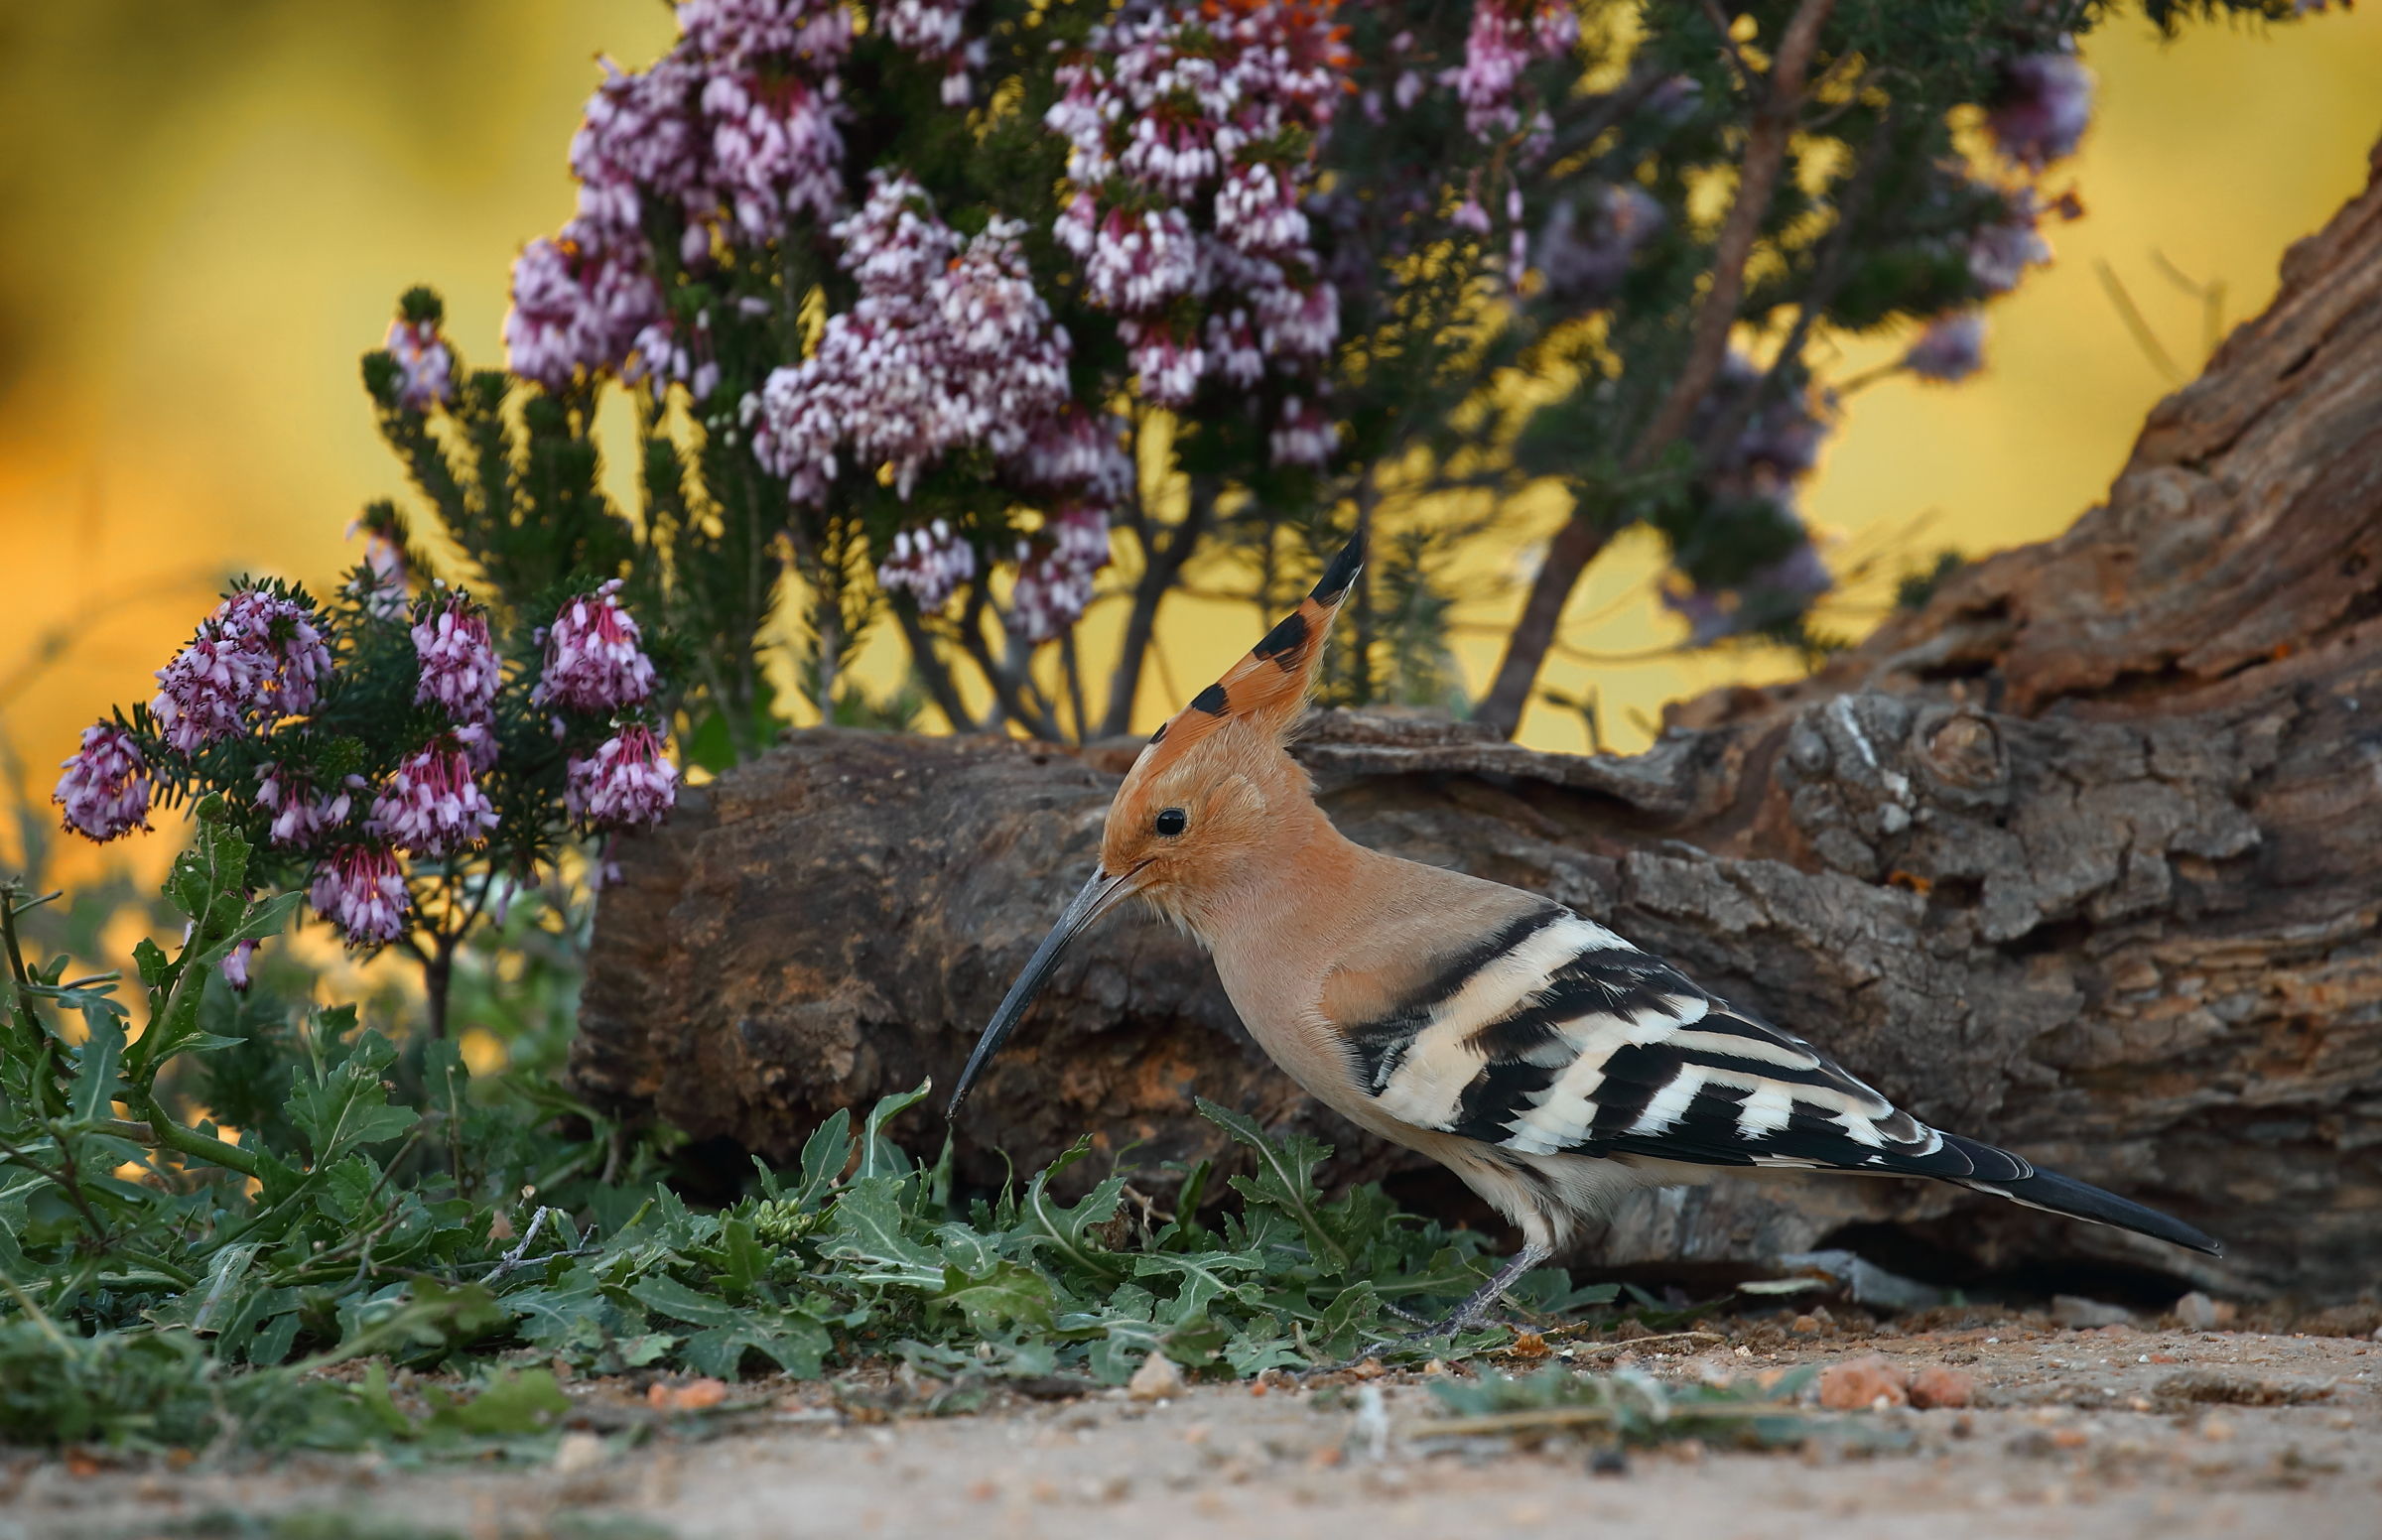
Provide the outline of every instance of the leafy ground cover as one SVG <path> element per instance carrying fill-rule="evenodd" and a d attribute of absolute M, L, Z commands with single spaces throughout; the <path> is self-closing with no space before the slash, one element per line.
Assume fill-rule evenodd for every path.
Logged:
<path fill-rule="evenodd" d="M 744 1195 L 719 1208 L 692 1207 L 663 1179 L 668 1142 L 610 1126 L 556 1086 L 547 1059 L 476 1081 L 453 1041 L 383 1037 L 347 1006 L 301 1008 L 269 991 L 232 992 L 215 973 L 232 949 L 285 928 L 295 899 L 248 895 L 248 848 L 221 807 L 207 803 L 163 889 L 183 939 L 137 944 L 138 977 L 70 976 L 68 957 L 27 958 L 28 922 L 52 897 L 6 888 L 9 994 L 0 1097 L 0 1439 L 37 1444 L 443 1449 L 548 1435 L 568 1407 L 553 1374 L 823 1375 L 893 1363 L 944 1386 L 940 1409 L 966 1409 L 1004 1380 L 1121 1384 L 1154 1352 L 1199 1377 L 1309 1370 L 1360 1355 L 1458 1360 L 1508 1344 L 1504 1327 L 1436 1341 L 1410 1331 L 1472 1290 L 1489 1268 L 1483 1237 L 1402 1213 L 1375 1187 L 1326 1200 L 1312 1175 L 1329 1150 L 1309 1139 L 1273 1140 L 1242 1113 L 1202 1104 L 1250 1153 L 1248 1175 L 1184 1172 L 1176 1212 L 1162 1211 L 1116 1170 L 1064 1202 L 1053 1184 L 1090 1146 L 997 1194 L 954 1193 L 947 1158 L 921 1163 L 892 1134 L 931 1139 L 920 1089 L 820 1126 L 789 1170 L 756 1165 Z M 1617 1300 L 1551 1268 L 1524 1279 L 1518 1302 L 1546 1321 Z M 391 1371 L 441 1371 L 424 1394 L 393 1395 Z"/>

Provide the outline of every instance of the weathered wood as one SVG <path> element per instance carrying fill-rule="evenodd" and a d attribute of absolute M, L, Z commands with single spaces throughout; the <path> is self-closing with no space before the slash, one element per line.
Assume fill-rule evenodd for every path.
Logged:
<path fill-rule="evenodd" d="M 2382 190 L 2373 188 L 2286 258 L 2282 296 L 2152 417 L 2109 498 L 2059 539 L 1983 562 L 1807 681 L 1686 703 L 1653 751 L 1630 759 L 1535 754 L 1463 726 L 1331 714 L 1302 747 L 1333 816 L 1354 838 L 1548 893 L 1669 955 L 1708 986 L 1816 1040 L 1920 1115 L 2160 1205 L 2227 1239 L 2233 1254 L 2206 1266 L 2154 1243 L 1918 1183 L 1727 1183 L 1628 1204 L 1589 1253 L 1609 1264 L 1730 1264 L 1811 1245 L 1849 1225 L 1868 1243 L 1934 1255 L 1950 1276 L 2049 1266 L 2158 1269 L 2230 1291 L 2347 1297 L 2382 1274 Z M 1020 744 L 811 732 L 702 792 L 664 834 L 620 844 L 624 881 L 605 895 L 572 1073 L 589 1096 L 782 1157 L 827 1110 L 956 1071 L 974 1035 L 1087 867 L 1126 747 L 1076 755 Z M 983 1183 L 1047 1160 L 1086 1130 L 1142 1165 L 1222 1152 L 1223 1139 L 1190 1110 L 1194 1091 L 1316 1132 L 1342 1149 L 1335 1176 L 1417 1182 L 1416 1201 L 1454 1202 L 1446 1183 L 1316 1110 L 1247 1042 L 1203 958 L 1180 936 L 1139 916 L 1116 918 L 1071 957 L 963 1120 L 961 1174 Z"/>

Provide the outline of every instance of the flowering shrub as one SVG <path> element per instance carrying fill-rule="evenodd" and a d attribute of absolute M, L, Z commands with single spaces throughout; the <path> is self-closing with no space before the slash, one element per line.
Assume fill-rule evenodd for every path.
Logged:
<path fill-rule="evenodd" d="M 363 564 L 328 607 L 286 583 L 244 584 L 230 592 L 163 670 L 155 700 L 88 727 L 54 793 L 67 829 L 99 841 L 145 827 L 151 807 L 217 797 L 219 819 L 257 848 L 247 878 L 253 886 L 304 885 L 311 909 L 355 948 L 402 947 L 426 963 L 437 1020 L 449 962 L 474 922 L 502 908 L 510 891 L 554 877 L 560 851 L 579 838 L 660 823 L 675 801 L 677 773 L 646 714 L 660 686 L 636 621 L 619 603 L 617 578 L 566 589 L 506 623 L 466 591 L 434 582 L 409 595 L 402 562 L 386 557 Z M 227 977 L 244 984 L 252 939 L 222 960 Z"/>
<path fill-rule="evenodd" d="M 2051 256 L 2044 225 L 2081 205 L 2046 179 L 2089 127 L 2091 82 L 2074 43 L 2109 7 L 1974 0 L 1945 8 L 1539 0 L 684 0 L 676 45 L 642 69 L 606 64 L 570 150 L 578 211 L 515 263 L 504 374 L 463 375 L 426 298 L 410 297 L 367 378 L 433 517 L 504 592 L 527 591 L 572 571 L 620 574 L 624 596 L 694 649 L 678 727 L 707 763 L 754 751 L 793 710 L 772 695 L 758 641 L 791 610 L 808 713 L 866 718 L 843 665 L 889 611 L 927 694 L 949 721 L 1081 737 L 1129 728 L 1159 605 L 1191 578 L 1275 608 L 1359 518 L 1396 532 L 1447 522 L 1450 492 L 1504 506 L 1535 483 L 1567 492 L 1572 512 L 1540 563 L 1481 715 L 1512 730 L 1580 574 L 1619 530 L 1650 526 L 1668 543 L 1667 597 L 1696 645 L 1751 634 L 1816 647 L 1808 613 L 1833 585 L 1795 502 L 1842 402 L 1811 363 L 1814 342 L 1881 333 L 1902 340 L 1897 370 L 1951 383 L 1983 366 L 1983 306 Z M 1383 539 L 1331 689 L 1352 700 L 1414 692 L 1398 671 L 1437 650 L 1393 641 L 1373 580 L 1445 618 L 1447 541 Z M 614 382 L 638 392 L 642 509 L 631 519 L 602 496 L 592 427 L 597 394 Z M 1105 699 L 1086 693 L 1074 628 L 1097 603 L 1124 609 Z M 2281 0 L 2224 0 L 2211 8 L 2281 13 Z M 1981 155 L 1954 129 L 1981 120 Z"/>

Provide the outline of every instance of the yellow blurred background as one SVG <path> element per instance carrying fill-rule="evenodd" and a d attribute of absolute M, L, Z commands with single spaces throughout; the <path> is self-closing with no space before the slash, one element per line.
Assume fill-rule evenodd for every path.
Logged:
<path fill-rule="evenodd" d="M 342 532 L 364 501 L 404 489 L 370 423 L 355 363 L 381 336 L 398 292 L 425 281 L 447 296 L 451 334 L 471 363 L 495 363 L 511 256 L 570 211 L 565 148 L 602 53 L 638 65 L 668 45 L 672 18 L 656 0 L 231 0 L 176 7 L 142 0 L 12 1 L 0 21 L 0 726 L 45 792 L 76 729 L 110 703 L 139 700 L 229 572 L 267 572 L 323 583 L 355 557 Z M 2051 231 L 2058 259 L 1993 310 L 1989 372 L 1957 389 L 1886 381 L 1857 396 L 1806 502 L 1841 568 L 1884 555 L 1883 577 L 1850 592 L 1832 617 L 1847 627 L 1873 623 L 1891 586 L 1892 558 L 1952 546 L 1973 554 L 2053 534 L 2095 500 L 2124 458 L 2145 411 L 2205 355 L 2210 307 L 2174 277 L 2220 288 L 2228 326 L 2266 302 L 2281 252 L 2364 184 L 2367 149 L 2382 128 L 2382 4 L 2285 27 L 2200 26 L 2169 45 L 2136 16 L 2104 28 L 2085 51 L 2101 84 L 2093 130 L 2052 185 L 2079 187 L 2089 217 Z M 1600 564 L 1575 599 L 1569 643 L 1615 661 L 1555 660 L 1544 682 L 1570 695 L 1597 690 L 1613 744 L 1635 746 L 1663 701 L 1733 678 L 1774 678 L 1795 665 L 1777 651 L 1663 657 L 1682 629 L 1652 602 L 1653 551 L 1625 546 Z M 1184 605 L 1163 636 L 1172 677 L 1193 689 L 1249 645 L 1251 616 Z M 1548 748 L 1584 747 L 1579 719 L 1539 707 L 1524 736 Z M 2131 335 L 2107 287 L 2111 277 L 2132 297 L 2170 367 Z M 1495 639 L 1482 634 L 1457 647 L 1474 689 L 1495 665 Z M 1892 355 L 1884 348 L 1840 360 L 1840 378 Z"/>

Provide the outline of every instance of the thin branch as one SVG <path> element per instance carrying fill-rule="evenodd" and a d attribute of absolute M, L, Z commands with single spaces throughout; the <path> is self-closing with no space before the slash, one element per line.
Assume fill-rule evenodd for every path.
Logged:
<path fill-rule="evenodd" d="M 1695 409 L 1719 374 L 1744 292 L 1746 267 L 1771 207 L 1820 33 L 1834 0 L 1801 0 L 1782 37 L 1770 75 L 1768 97 L 1754 115 L 1743 157 L 1736 196 L 1715 244 L 1711 284 L 1695 319 L 1685 362 L 1622 467 L 1625 477 L 1644 473 L 1688 429 Z M 1549 544 L 1490 690 L 1475 716 L 1508 738 L 1518 730 L 1540 667 L 1577 579 L 1610 539 L 1609 509 L 1576 509 Z"/>
<path fill-rule="evenodd" d="M 2136 343 L 2160 372 L 2171 382 L 2182 378 L 2182 373 L 2136 306 L 2110 263 L 2104 258 L 2096 261 L 2096 269 L 2102 285 Z"/>
<path fill-rule="evenodd" d="M 953 732 L 966 732 L 973 723 L 950 671 L 935 649 L 934 639 L 925 627 L 913 601 L 901 597 L 891 605 L 908 647 L 913 668 L 930 698 L 946 717 Z"/>

